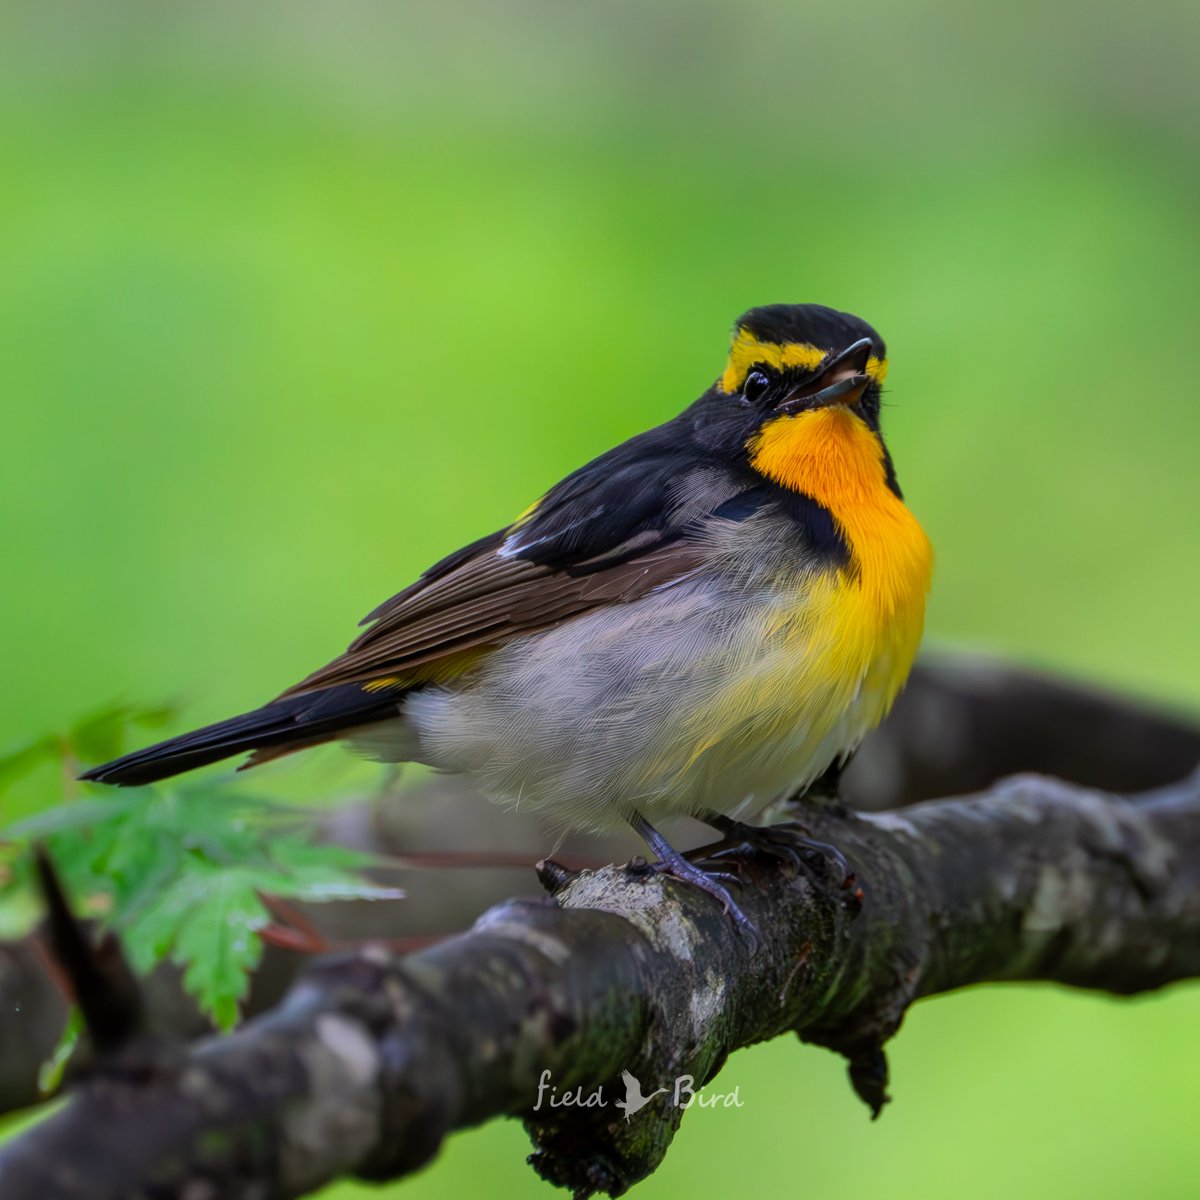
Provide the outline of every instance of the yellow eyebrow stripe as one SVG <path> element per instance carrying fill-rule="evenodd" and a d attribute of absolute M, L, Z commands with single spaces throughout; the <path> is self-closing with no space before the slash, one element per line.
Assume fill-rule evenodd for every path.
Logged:
<path fill-rule="evenodd" d="M 721 380 L 721 388 L 727 395 L 740 390 L 752 366 L 760 363 L 779 371 L 788 367 L 798 367 L 808 370 L 815 370 L 826 356 L 826 352 L 813 345 L 804 343 L 775 343 L 761 341 L 746 329 L 739 329 L 732 344 L 727 365 Z"/>
<path fill-rule="evenodd" d="M 775 370 L 798 367 L 807 370 L 816 370 L 827 356 L 827 352 L 809 343 L 777 343 L 761 341 L 746 329 L 739 329 L 734 339 L 727 364 L 720 382 L 721 390 L 729 395 L 741 389 L 750 370 L 756 364 L 763 364 Z M 887 360 L 871 356 L 866 364 L 866 373 L 881 385 L 887 373 Z"/>

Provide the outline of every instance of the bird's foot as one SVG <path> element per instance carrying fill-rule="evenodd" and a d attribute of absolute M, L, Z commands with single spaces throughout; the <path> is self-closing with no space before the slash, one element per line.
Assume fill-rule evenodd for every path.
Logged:
<path fill-rule="evenodd" d="M 817 883 L 832 883 L 844 889 L 854 884 L 854 876 L 845 857 L 839 849 L 831 844 L 808 837 L 794 823 L 772 826 L 755 826 L 716 812 L 707 812 L 700 816 L 701 820 L 722 834 L 724 844 L 713 853 L 714 858 L 751 854 L 771 858 L 798 872 L 802 871 Z"/>
<path fill-rule="evenodd" d="M 745 939 L 752 955 L 757 951 L 760 941 L 757 929 L 751 920 L 743 913 L 722 881 L 739 884 L 737 876 L 727 873 L 706 871 L 690 861 L 672 847 L 658 831 L 638 814 L 630 822 L 657 857 L 658 861 L 650 865 L 650 869 L 689 884 L 717 899 L 741 936 Z"/>

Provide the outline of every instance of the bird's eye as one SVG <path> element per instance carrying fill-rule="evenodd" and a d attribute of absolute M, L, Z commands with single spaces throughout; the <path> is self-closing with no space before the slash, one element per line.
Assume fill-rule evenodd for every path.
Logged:
<path fill-rule="evenodd" d="M 764 372 L 756 370 L 750 372 L 745 379 L 742 390 L 743 395 L 747 401 L 754 402 L 760 399 L 768 389 L 770 382 L 767 376 Z"/>

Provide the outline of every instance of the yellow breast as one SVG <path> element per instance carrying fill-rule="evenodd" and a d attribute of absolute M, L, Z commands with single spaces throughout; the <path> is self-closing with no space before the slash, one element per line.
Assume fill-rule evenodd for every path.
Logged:
<path fill-rule="evenodd" d="M 883 447 L 876 434 L 853 413 L 837 405 L 777 419 L 764 427 L 751 444 L 751 462 L 758 471 L 784 486 L 813 498 L 832 514 L 851 551 L 851 565 L 827 576 L 814 588 L 811 583 L 796 592 L 798 610 L 788 617 L 807 646 L 804 676 L 795 686 L 827 697 L 843 691 L 846 706 L 853 705 L 858 738 L 883 718 L 909 673 L 920 640 L 932 565 L 932 548 L 919 523 L 887 483 Z"/>

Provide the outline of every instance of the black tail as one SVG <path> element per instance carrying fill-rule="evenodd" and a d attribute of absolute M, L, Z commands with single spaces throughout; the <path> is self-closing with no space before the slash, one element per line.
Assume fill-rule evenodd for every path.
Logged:
<path fill-rule="evenodd" d="M 347 684 L 308 694 L 281 698 L 253 711 L 156 744 L 85 772 L 80 779 L 124 786 L 143 785 L 248 751 L 268 751 L 274 748 L 300 748 L 328 740 L 344 730 L 397 716 L 397 696 L 372 694 L 356 684 Z"/>

